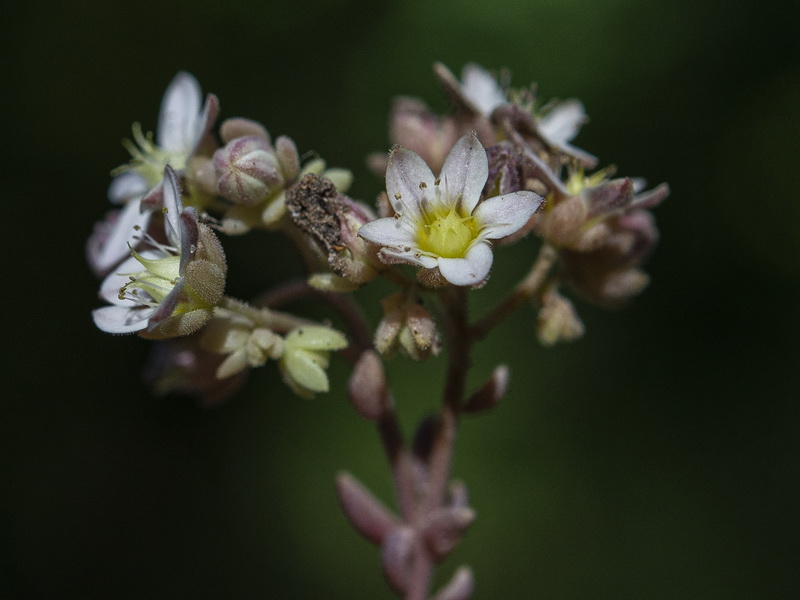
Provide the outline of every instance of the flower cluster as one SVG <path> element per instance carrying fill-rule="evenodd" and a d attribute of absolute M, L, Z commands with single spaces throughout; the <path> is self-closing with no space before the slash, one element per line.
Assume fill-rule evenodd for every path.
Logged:
<path fill-rule="evenodd" d="M 610 179 L 613 167 L 589 173 L 599 159 L 571 143 L 587 118 L 582 104 L 577 99 L 541 104 L 534 87 L 513 90 L 480 66 L 467 64 L 460 81 L 441 63 L 433 69 L 454 110 L 446 116 L 437 116 L 420 100 L 404 97 L 394 101 L 389 134 L 396 145 L 387 159 L 375 154 L 369 160 L 374 171 L 385 175 L 391 219 L 381 219 L 362 228 L 360 235 L 380 247 L 378 257 L 385 263 L 405 262 L 421 266 L 418 276 L 425 285 L 448 284 L 475 286 L 484 283 L 492 263 L 491 243 L 510 243 L 531 232 L 547 247 L 555 249 L 556 270 L 531 298 L 540 309 L 538 323 L 540 340 L 546 345 L 578 338 L 584 330 L 571 302 L 558 293 L 563 284 L 590 302 L 609 307 L 621 305 L 644 288 L 649 280 L 641 267 L 659 237 L 651 211 L 670 193 L 665 183 L 645 192 L 642 179 Z M 442 169 L 437 179 L 428 168 Z"/>
<path fill-rule="evenodd" d="M 390 122 L 391 152 L 369 157 L 370 167 L 386 181 L 373 207 L 346 195 L 353 175 L 302 152 L 287 135 L 273 139 L 261 123 L 240 117 L 216 123 L 221 108 L 215 95 L 202 96 L 195 78 L 180 72 L 166 89 L 155 137 L 134 124 L 130 163 L 117 168 L 107 196 L 118 207 L 97 224 L 87 244 L 87 261 L 101 280 L 99 296 L 107 305 L 92 311 L 97 328 L 112 334 L 136 333 L 155 342 L 145 375 L 156 393 L 188 393 L 208 406 L 222 402 L 242 386 L 251 370 L 273 363 L 289 389 L 304 399 L 331 390 L 328 369 L 334 351 L 354 365 L 346 390 L 357 414 L 375 424 L 390 460 L 398 510 L 388 508 L 349 473 L 337 477 L 337 493 L 344 512 L 356 530 L 380 549 L 382 567 L 389 586 L 406 598 L 468 599 L 473 587 L 471 570 L 462 566 L 436 596 L 428 595 L 433 567 L 449 555 L 475 518 L 464 483 L 449 480 L 458 417 L 492 410 L 507 391 L 509 368 L 497 363 L 487 381 L 469 395 L 466 387 L 472 347 L 515 310 L 532 304 L 537 312 L 530 325 L 544 347 L 579 338 L 585 330 L 568 290 L 597 305 L 619 306 L 643 290 L 649 279 L 641 267 L 659 237 L 651 211 L 669 194 L 665 184 L 646 191 L 641 179 L 612 178 L 612 167 L 596 170 L 598 158 L 572 144 L 587 116 L 580 101 L 540 103 L 533 86 L 516 90 L 477 65 L 466 65 L 460 81 L 441 63 L 433 68 L 452 109 L 448 115 L 436 115 L 420 100 L 401 96 L 394 103 Z M 301 278 L 271 282 L 249 302 L 225 294 L 229 268 L 221 240 L 253 231 L 284 236 L 306 267 Z M 408 444 L 402 432 L 383 363 L 398 354 L 413 360 L 448 361 L 439 412 L 422 420 Z M 524 240 L 530 252 L 521 281 L 510 289 L 494 286 L 499 300 L 481 319 L 470 320 L 468 294 L 489 284 L 493 266 L 503 258 L 501 247 Z M 332 311 L 336 326 L 293 312 L 311 298 Z M 382 280 L 380 309 L 361 311 L 359 289 Z M 381 313 L 373 327 L 363 315 Z M 265 262 L 285 259 L 264 251 Z"/>
<path fill-rule="evenodd" d="M 571 143 L 587 118 L 579 100 L 540 103 L 533 86 L 516 90 L 474 63 L 465 67 L 460 81 L 441 63 L 433 70 L 453 108 L 451 114 L 436 116 L 421 100 L 402 96 L 394 102 L 390 122 L 391 152 L 369 158 L 373 169 L 385 178 L 385 191 L 378 196 L 377 211 L 345 195 L 352 178 L 348 170 L 328 168 L 320 157 L 303 163 L 295 143 L 287 136 L 272 137 L 261 123 L 243 118 L 227 119 L 214 128 L 221 107 L 213 93 L 203 97 L 197 80 L 181 71 L 169 85 L 163 99 L 155 137 L 133 126 L 134 142 L 126 142 L 132 161 L 114 170 L 108 198 L 119 206 L 97 225 L 86 247 L 90 267 L 104 278 L 99 296 L 110 305 L 92 313 L 98 328 L 113 333 L 136 333 L 151 338 L 189 337 L 180 344 L 182 352 L 217 356 L 217 380 L 227 380 L 275 359 L 294 391 L 324 391 L 317 373 L 311 385 L 300 384 L 287 365 L 300 363 L 289 356 L 305 356 L 302 362 L 323 369 L 328 359 L 291 352 L 298 338 L 289 332 L 309 321 L 287 314 L 277 319 L 263 302 L 253 307 L 224 295 L 227 266 L 217 233 L 240 235 L 256 228 L 283 233 L 296 244 L 309 272 L 304 293 L 340 294 L 353 291 L 382 275 L 404 287 L 383 300 L 384 318 L 375 329 L 374 346 L 386 357 L 398 350 L 417 361 L 439 353 L 438 318 L 420 305 L 426 290 L 483 287 L 490 277 L 496 248 L 532 234 L 540 240 L 547 268 L 516 291 L 539 307 L 537 329 L 544 345 L 579 338 L 584 329 L 572 302 L 561 292 L 564 285 L 593 303 L 615 307 L 641 291 L 649 280 L 640 267 L 659 237 L 650 211 L 669 194 L 665 184 L 646 192 L 640 179 L 610 178 L 611 168 L 590 172 L 599 160 Z M 197 389 L 190 378 L 175 375 L 175 361 L 164 359 L 162 377 L 155 376 L 156 388 L 170 390 L 162 381 L 182 381 L 175 389 Z M 405 277 L 404 264 L 415 268 L 417 284 Z M 329 349 L 344 347 L 339 338 Z M 157 360 L 149 372 L 159 374 Z"/>
<path fill-rule="evenodd" d="M 191 74 L 179 72 L 169 85 L 163 98 L 155 137 L 144 133 L 138 123 L 133 126 L 134 142 L 125 141 L 132 161 L 114 170 L 108 194 L 111 202 L 122 206 L 97 224 L 87 244 L 87 259 L 94 272 L 103 278 L 98 296 L 109 305 L 92 311 L 97 328 L 113 334 L 137 333 L 141 337 L 162 341 L 156 346 L 146 373 L 157 393 L 189 392 L 212 404 L 235 392 L 247 371 L 274 359 L 289 387 L 304 397 L 328 390 L 328 352 L 346 348 L 346 337 L 333 329 L 290 314 L 273 311 L 265 306 L 252 306 L 224 295 L 228 265 L 217 233 L 241 234 L 255 228 L 283 231 L 290 235 L 298 230 L 287 216 L 285 194 L 307 173 L 326 175 L 333 189 L 347 189 L 351 177 L 348 171 L 328 168 L 318 157 L 303 165 L 293 140 L 283 135 L 274 142 L 261 124 L 245 119 L 228 119 L 219 126 L 218 137 L 214 127 L 220 108 L 216 96 L 208 95 L 203 102 L 198 82 Z"/>

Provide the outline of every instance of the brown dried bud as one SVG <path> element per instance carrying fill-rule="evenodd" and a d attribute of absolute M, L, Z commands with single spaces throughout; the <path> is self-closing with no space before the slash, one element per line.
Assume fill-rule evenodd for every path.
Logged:
<path fill-rule="evenodd" d="M 374 218 L 367 209 L 339 192 L 331 180 L 315 174 L 307 174 L 295 185 L 288 189 L 286 196 L 286 205 L 292 220 L 327 257 L 330 268 L 338 275 L 356 284 L 362 284 L 374 278 L 377 273 L 375 265 L 379 263 L 372 248 L 362 239 L 357 236 L 358 228 Z"/>

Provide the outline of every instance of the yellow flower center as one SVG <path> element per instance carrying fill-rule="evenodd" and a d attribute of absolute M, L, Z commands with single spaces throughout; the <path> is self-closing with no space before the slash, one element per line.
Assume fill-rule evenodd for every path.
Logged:
<path fill-rule="evenodd" d="M 464 257 L 468 248 L 477 236 L 478 228 L 475 218 L 471 216 L 463 217 L 458 213 L 455 206 L 451 206 L 448 212 L 436 211 L 423 215 L 423 220 L 418 226 L 417 231 L 418 245 L 421 250 L 446 258 L 460 258 Z"/>

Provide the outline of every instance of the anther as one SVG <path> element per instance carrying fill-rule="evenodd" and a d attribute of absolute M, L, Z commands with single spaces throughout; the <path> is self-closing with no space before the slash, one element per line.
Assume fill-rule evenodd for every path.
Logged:
<path fill-rule="evenodd" d="M 421 189 L 425 189 L 427 188 L 427 184 L 424 182 L 420 182 L 419 187 Z"/>
<path fill-rule="evenodd" d="M 438 186 L 440 184 L 441 180 L 442 179 L 438 178 L 435 181 L 435 185 Z"/>
<path fill-rule="evenodd" d="M 400 200 L 402 196 L 401 195 L 399 192 L 397 194 L 396 192 L 394 196 L 396 200 Z"/>

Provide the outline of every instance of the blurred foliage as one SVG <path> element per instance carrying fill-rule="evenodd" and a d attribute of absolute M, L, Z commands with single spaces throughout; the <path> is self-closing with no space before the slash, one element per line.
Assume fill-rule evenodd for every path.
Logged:
<path fill-rule="evenodd" d="M 661 598 L 710 599 L 795 598 L 798 586 L 798 395 L 800 205 L 792 192 L 800 132 L 800 59 L 796 30 L 798 8 L 751 0 L 654 2 L 566 0 L 471 2 L 320 0 L 299 3 L 227 2 L 111 4 L 92 0 L 18 4 L 7 10 L 2 41 L 4 202 L 10 213 L 4 238 L 11 271 L 6 277 L 4 367 L 12 384 L 2 400 L 0 519 L 0 596 L 10 598 L 388 598 L 374 549 L 352 532 L 338 512 L 331 480 L 346 468 L 389 500 L 390 482 L 374 431 L 356 417 L 341 390 L 310 402 L 290 397 L 273 368 L 262 369 L 234 402 L 208 411 L 183 398 L 152 399 L 138 379 L 148 345 L 139 339 L 107 337 L 93 328 L 88 312 L 97 305 L 96 283 L 82 259 L 85 238 L 106 209 L 107 172 L 128 158 L 119 143 L 135 119 L 152 130 L 163 89 L 177 70 L 186 68 L 221 99 L 222 116 L 249 116 L 357 175 L 353 195 L 370 202 L 382 185 L 364 166 L 366 153 L 388 149 L 386 126 L 390 99 L 398 94 L 419 96 L 441 111 L 446 109 L 429 67 L 439 59 L 458 72 L 465 61 L 511 70 L 515 86 L 537 81 L 544 97 L 580 97 L 592 118 L 576 142 L 625 174 L 671 183 L 672 197 L 656 212 L 664 239 L 650 263 L 651 287 L 625 311 L 608 313 L 578 302 L 588 333 L 579 343 L 546 351 L 534 343 L 532 310 L 517 314 L 476 351 L 474 386 L 502 359 L 513 369 L 509 396 L 493 415 L 464 420 L 453 474 L 467 481 L 479 519 L 440 577 L 466 562 L 476 571 L 477 598 Z M 228 244 L 234 293 L 250 295 L 291 268 L 267 235 Z M 442 360 L 419 366 L 396 358 L 388 370 L 407 427 L 435 405 Z M 490 285 L 474 294 L 477 313 L 522 273 L 534 250 L 530 241 L 500 251 Z M 348 371 L 341 362 L 333 369 L 333 386 L 343 390 Z"/>

